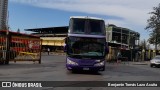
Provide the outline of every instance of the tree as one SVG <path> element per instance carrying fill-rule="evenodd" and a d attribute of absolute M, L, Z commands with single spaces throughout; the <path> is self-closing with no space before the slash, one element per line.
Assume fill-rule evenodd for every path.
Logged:
<path fill-rule="evenodd" d="M 139 45 L 141 50 L 146 49 L 147 49 L 147 43 L 145 39 L 140 41 L 140 45 Z"/>
<path fill-rule="evenodd" d="M 146 50 L 147 48 L 147 50 L 151 49 L 150 44 L 147 44 Z"/>
<path fill-rule="evenodd" d="M 160 45 L 160 5 L 159 3 L 158 7 L 153 7 L 153 11 L 148 14 L 151 14 L 151 16 L 147 21 L 147 25 L 145 29 L 150 31 L 150 38 L 148 40 L 150 44 L 154 44 L 155 46 L 156 51 L 157 49 L 157 45 Z"/>

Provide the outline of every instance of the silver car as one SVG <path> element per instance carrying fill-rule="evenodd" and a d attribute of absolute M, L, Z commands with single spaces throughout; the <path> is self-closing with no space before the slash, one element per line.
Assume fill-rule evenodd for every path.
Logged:
<path fill-rule="evenodd" d="M 150 59 L 150 65 L 151 67 L 155 66 L 156 67 L 160 66 L 160 55 L 155 56 L 151 61 Z"/>

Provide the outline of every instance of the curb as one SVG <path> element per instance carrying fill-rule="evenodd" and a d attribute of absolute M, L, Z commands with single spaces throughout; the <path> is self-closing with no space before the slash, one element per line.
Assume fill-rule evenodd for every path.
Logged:
<path fill-rule="evenodd" d="M 50 55 L 56 55 L 65 56 L 66 54 L 66 53 L 54 52 L 50 52 L 49 56 Z M 43 53 L 40 55 L 48 55 L 48 53 Z"/>
<path fill-rule="evenodd" d="M 50 53 L 53 55 L 58 55 L 65 56 L 67 54 L 63 53 Z"/>
<path fill-rule="evenodd" d="M 149 65 L 149 63 L 144 62 L 140 62 L 134 63 L 134 62 L 131 64 L 136 65 Z"/>
<path fill-rule="evenodd" d="M 132 64 L 135 65 L 147 65 L 149 64 L 145 64 L 144 62 L 144 64 L 142 63 L 143 64 Z"/>

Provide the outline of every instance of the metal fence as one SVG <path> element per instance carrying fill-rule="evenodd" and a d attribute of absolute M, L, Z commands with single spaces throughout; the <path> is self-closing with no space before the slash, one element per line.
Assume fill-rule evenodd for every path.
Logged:
<path fill-rule="evenodd" d="M 13 62 L 22 61 L 34 61 L 32 62 L 39 61 L 37 62 L 41 63 L 41 46 L 42 42 L 40 38 L 38 37 L 33 36 L 25 34 L 22 34 L 24 35 L 13 33 L 15 34 L 10 33 L 7 35 L 3 33 L 0 32 L 0 63 L 3 64 L 9 64 L 10 61 L 15 61 Z"/>
<path fill-rule="evenodd" d="M 7 59 L 6 61 L 7 56 L 6 53 L 7 55 L 6 44 L 7 46 L 6 41 L 6 36 L 1 34 L 0 35 L 0 62 L 1 64 L 6 63 L 8 63 Z"/>

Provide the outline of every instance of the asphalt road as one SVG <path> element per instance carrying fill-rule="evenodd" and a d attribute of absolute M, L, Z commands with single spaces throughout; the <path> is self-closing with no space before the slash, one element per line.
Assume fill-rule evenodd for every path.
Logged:
<path fill-rule="evenodd" d="M 73 73 L 66 70 L 65 65 L 65 56 L 58 56 L 50 55 L 52 56 L 44 55 L 42 57 L 42 64 L 35 63 L 31 62 L 18 62 L 16 63 L 12 62 L 8 65 L 0 65 L 0 81 L 160 81 L 160 68 L 150 68 L 150 66 L 148 65 L 136 65 L 130 62 L 128 65 L 128 63 L 124 64 L 117 64 L 113 63 L 109 64 L 107 62 L 106 69 L 104 72 L 95 73 L 84 71 L 86 72 L 79 72 Z M 120 87 L 115 88 L 113 87 L 69 87 L 56 87 L 52 88 L 31 88 L 34 90 L 75 90 L 73 89 L 82 90 L 126 90 L 130 89 L 133 90 L 137 89 L 138 90 L 155 90 L 159 89 L 157 87 L 153 88 L 147 87 L 136 87 L 134 88 Z M 9 88 L 3 89 L 5 88 L 0 88 L 0 90 L 22 90 L 22 88 L 18 88 L 14 89 Z M 23 90 L 30 90 L 27 88 L 23 88 Z"/>

